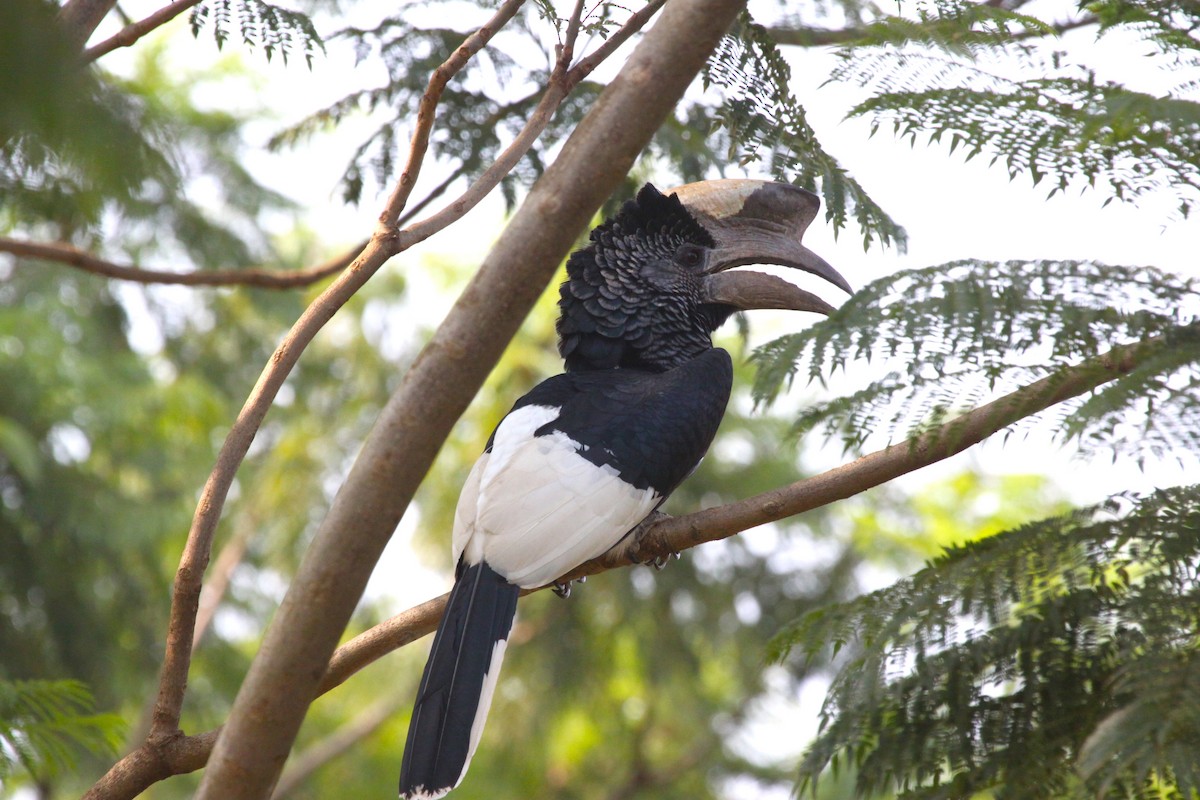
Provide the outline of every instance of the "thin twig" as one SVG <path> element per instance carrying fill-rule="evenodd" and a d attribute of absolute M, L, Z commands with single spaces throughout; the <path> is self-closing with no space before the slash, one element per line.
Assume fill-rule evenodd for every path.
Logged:
<path fill-rule="evenodd" d="M 395 715 L 398 710 L 410 702 L 410 694 L 414 687 L 404 686 L 402 691 L 393 690 L 391 694 L 377 699 L 348 722 L 329 735 L 309 746 L 289 760 L 288 765 L 271 795 L 271 800 L 283 800 L 301 787 L 320 768 L 337 758 L 373 733 Z"/>
<path fill-rule="evenodd" d="M 105 277 L 147 284 L 155 283 L 196 286 L 244 286 L 268 289 L 288 289 L 305 287 L 335 274 L 348 266 L 367 245 L 368 241 L 359 242 L 341 255 L 309 268 L 293 271 L 248 268 L 201 270 L 182 272 L 149 269 L 112 262 L 95 256 L 66 243 L 33 241 L 0 236 L 0 251 L 26 258 L 52 261 Z M 466 172 L 460 165 L 420 201 L 407 210 L 396 222 L 402 226 L 445 192 L 451 184 Z"/>
<path fill-rule="evenodd" d="M 461 218 L 479 203 L 520 160 L 545 129 L 562 101 L 576 85 L 589 75 L 604 59 L 593 57 L 602 52 L 605 58 L 646 23 L 665 0 L 657 0 L 630 17 L 622 28 L 616 32 L 590 57 L 583 59 L 573 67 L 568 68 L 573 47 L 564 46 L 553 70 L 542 98 L 530 114 L 525 125 L 510 144 L 483 173 L 454 201 L 435 214 L 402 230 L 397 234 L 404 249 L 422 241 Z M 393 200 L 397 200 L 397 193 L 393 193 Z"/>
<path fill-rule="evenodd" d="M 652 0 L 628 18 L 622 27 L 608 37 L 590 54 L 581 59 L 571 70 L 568 76 L 569 83 L 572 87 L 593 71 L 597 65 L 606 59 L 635 33 L 641 29 L 649 19 L 661 9 L 667 0 Z"/>
<path fill-rule="evenodd" d="M 198 4 L 201 0 L 176 0 L 143 19 L 127 26 L 109 38 L 84 51 L 81 58 L 84 63 L 89 63 L 118 48 L 130 46 L 147 34 L 170 21 L 184 11 Z"/>
<path fill-rule="evenodd" d="M 569 67 L 573 58 L 574 50 L 580 28 L 584 10 L 585 0 L 577 0 L 569 19 L 566 34 L 559 53 L 557 63 Z"/>
<path fill-rule="evenodd" d="M 451 77 L 458 73 L 487 42 L 495 32 L 512 18 L 523 4 L 525 0 L 507 0 L 487 23 L 465 40 L 446 61 L 434 70 L 419 104 L 416 125 L 411 139 L 409 156 L 400 177 L 379 218 L 382 225 L 394 228 L 414 188 L 428 148 L 429 139 L 435 119 L 435 113 L 442 94 Z"/>
<path fill-rule="evenodd" d="M 218 553 L 209 579 L 202 587 L 193 635 L 192 650 L 198 648 L 208 630 L 225 595 L 232 583 L 234 573 L 244 560 L 251 538 L 257 527 L 254 521 L 248 516 L 240 519 L 232 535 Z"/>
<path fill-rule="evenodd" d="M 142 283 L 156 283 L 195 286 L 246 286 L 268 289 L 289 289 L 308 286 L 345 269 L 366 246 L 367 242 L 361 242 L 337 257 L 303 270 L 289 271 L 249 268 L 245 269 L 221 269 L 178 272 L 151 269 L 119 264 L 99 258 L 66 243 L 47 243 L 4 237 L 0 237 L 0 251 L 27 258 L 56 262 L 105 277 Z"/>
<path fill-rule="evenodd" d="M 280 387 L 308 344 L 324 325 L 388 259 L 412 243 L 401 243 L 397 231 L 381 225 L 362 253 L 301 315 L 275 351 L 248 397 L 224 442 L 200 497 L 176 576 L 168 627 L 166 651 L 149 739 L 163 739 L 177 735 L 190 662 L 201 584 L 210 557 L 213 537 L 232 481 Z M 469 37 L 475 51 L 495 32 L 500 12 L 488 24 Z M 510 17 L 523 0 L 511 0 L 501 10 Z"/>

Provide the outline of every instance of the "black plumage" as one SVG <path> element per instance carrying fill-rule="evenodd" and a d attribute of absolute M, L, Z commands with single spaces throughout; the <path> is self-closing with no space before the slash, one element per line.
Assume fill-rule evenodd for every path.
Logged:
<path fill-rule="evenodd" d="M 675 196 L 664 196 L 648 183 L 634 200 L 626 203 L 617 216 L 592 230 L 589 247 L 572 255 L 567 264 L 567 280 L 560 286 L 559 349 L 568 371 L 619 367 L 656 371 L 666 370 L 712 347 L 710 335 L 734 310 L 731 306 L 718 307 L 703 302 L 704 279 L 709 254 L 716 244 L 711 234 L 700 225 Z"/>
<path fill-rule="evenodd" d="M 418 691 L 401 773 L 400 796 L 412 800 L 441 797 L 462 779 L 481 734 L 521 589 L 546 585 L 613 546 L 664 501 L 701 460 L 716 433 L 730 395 L 733 371 L 729 353 L 712 347 L 710 334 L 738 308 L 787 308 L 827 313 L 832 307 L 778 278 L 751 272 L 725 272 L 730 267 L 758 260 L 803 268 L 845 287 L 844 279 L 798 242 L 815 212 L 816 198 L 799 189 L 761 182 L 731 181 L 681 187 L 696 210 L 648 185 L 613 218 L 592 231 L 589 246 L 571 256 L 560 294 L 559 349 L 568 371 L 543 382 L 519 399 L 497 427 L 461 491 L 453 535 L 456 581 Z"/>
<path fill-rule="evenodd" d="M 514 410 L 530 405 L 552 406 L 562 409 L 556 419 L 536 429 L 535 437 L 561 432 L 580 445 L 579 455 L 591 463 L 616 469 L 624 482 L 638 489 L 651 489 L 665 499 L 694 468 L 709 447 L 724 414 L 732 384 L 732 363 L 726 350 L 711 348 L 673 369 L 660 372 L 625 369 L 565 373 L 546 380 L 518 401 Z"/>

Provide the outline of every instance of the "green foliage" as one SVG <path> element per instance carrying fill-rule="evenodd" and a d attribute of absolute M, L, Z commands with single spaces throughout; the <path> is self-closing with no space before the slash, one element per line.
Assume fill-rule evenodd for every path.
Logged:
<path fill-rule="evenodd" d="M 1099 506 L 1031 524 L 948 551 L 912 577 L 880 591 L 803 615 L 776 638 L 772 654 L 778 659 L 796 647 L 809 658 L 844 649 L 843 661 L 822 710 L 823 729 L 801 762 L 801 786 L 814 786 L 828 767 L 855 769 L 860 797 L 897 787 L 904 798 L 958 798 L 989 790 L 999 798 L 1193 796 L 1200 788 L 1200 655 L 1194 622 L 1200 617 L 1200 486 L 1157 491 L 1142 497 L 1118 496 Z"/>
<path fill-rule="evenodd" d="M 1004 164 L 1012 177 L 1027 173 L 1036 184 L 1049 178 L 1052 194 L 1073 187 L 1107 187 L 1112 199 L 1131 201 L 1153 191 L 1170 191 L 1179 198 L 1181 215 L 1187 216 L 1200 190 L 1200 105 L 1179 95 L 1197 85 L 1199 61 L 1193 31 L 1200 13 L 1187 5 L 1119 0 L 1086 5 L 1087 11 L 1099 17 L 1101 33 L 1135 30 L 1175 57 L 1169 67 L 1182 72 L 1186 81 L 1162 98 L 1098 78 L 1094 68 L 1063 59 L 1065 54 L 1022 42 L 1054 31 L 1048 24 L 1034 17 L 980 3 L 941 0 L 918 6 L 919 20 L 887 16 L 866 28 L 862 37 L 840 50 L 842 62 L 828 79 L 869 89 L 871 96 L 854 107 L 849 115 L 872 119 L 872 132 L 889 123 L 897 135 L 916 142 L 918 136 L 949 144 L 951 153 L 960 148 L 968 160 L 985 153 Z M 1013 76 L 1013 62 L 1026 67 Z"/>
<path fill-rule="evenodd" d="M 761 161 L 764 173 L 822 193 L 828 218 L 839 231 L 853 220 L 861 229 L 865 246 L 876 242 L 904 247 L 905 232 L 820 143 L 790 88 L 790 68 L 765 30 L 745 15 L 713 55 L 703 74 L 709 93 L 699 100 L 685 100 L 654 138 L 648 155 L 685 181 L 700 180 L 724 169 L 730 158 L 744 166 Z M 291 146 L 354 115 L 368 112 L 378 125 L 353 153 L 343 177 L 343 197 L 357 203 L 367 191 L 380 189 L 396 176 L 406 152 L 404 132 L 411 129 L 430 75 L 468 35 L 457 28 L 424 26 L 412 15 L 386 18 L 373 28 L 347 28 L 336 35 L 351 42 L 360 59 L 376 55 L 389 70 L 386 84 L 357 90 L 272 137 L 272 148 Z M 452 177 L 475 178 L 525 124 L 549 76 L 548 68 L 532 69 L 514 55 L 520 51 L 512 43 L 483 50 L 441 95 L 430 152 L 451 169 Z M 544 172 L 547 157 L 572 132 L 604 86 L 584 81 L 561 105 L 545 133 L 500 186 L 510 207 L 516 204 L 519 187 L 528 186 Z M 534 3 L 508 38 L 522 37 L 525 48 L 545 49 L 545 37 L 536 22 L 549 23 L 560 40 L 566 23 L 551 3 Z M 587 7 L 580 32 L 605 37 L 628 16 L 628 10 L 617 3 L 600 3 Z M 637 188 L 628 186 L 619 200 Z"/>
<path fill-rule="evenodd" d="M 1052 195 L 1073 185 L 1095 186 L 1099 182 L 1107 183 L 1115 199 L 1130 200 L 1154 191 L 1171 190 L 1180 196 L 1181 212 L 1186 216 L 1200 187 L 1200 104 L 1182 99 L 1156 97 L 1112 83 L 1099 82 L 1090 74 L 1082 78 L 1060 77 L 1009 82 L 992 75 L 999 85 L 996 90 L 946 86 L 920 91 L 892 91 L 876 95 L 853 108 L 851 116 L 872 116 L 875 127 L 890 121 L 896 134 L 913 139 L 919 134 L 928 134 L 932 141 L 949 140 L 951 152 L 961 146 L 968 161 L 988 149 L 994 162 L 1002 161 L 1012 177 L 1027 173 L 1036 184 L 1048 177 L 1053 181 Z"/>
<path fill-rule="evenodd" d="M 733 29 L 724 37 L 703 71 L 705 84 L 722 87 L 726 95 L 713 114 L 713 122 L 725 131 L 728 141 L 727 157 L 743 166 L 766 159 L 769 172 L 777 180 L 792 182 L 823 195 L 827 218 L 836 232 L 844 228 L 851 213 L 862 230 L 864 249 L 877 240 L 884 245 L 895 244 L 902 252 L 906 241 L 904 230 L 870 198 L 864 189 L 819 142 L 791 88 L 791 70 L 771 36 L 744 11 Z"/>
<path fill-rule="evenodd" d="M 931 3 L 921 2 L 912 5 L 916 18 L 886 15 L 864 26 L 853 42 L 852 47 L 924 45 L 971 59 L 984 54 L 993 48 L 1011 45 L 1016 37 L 1053 35 L 1054 27 L 1039 18 L 993 4 L 964 2 L 960 0 L 935 0 Z"/>
<path fill-rule="evenodd" d="M 10 227 L 18 217 L 42 219 L 75 226 L 80 218 L 95 221 L 106 204 L 127 202 L 137 194 L 143 181 L 170 182 L 170 166 L 151 142 L 153 128 L 147 130 L 138 102 L 109 83 L 97 69 L 76 67 L 74 51 L 56 19 L 57 4 L 40 0 L 9 0 L 0 5 L 0 73 L 3 77 L 3 89 L 0 93 L 0 196 L 5 201 L 0 209 L 0 228 Z"/>
<path fill-rule="evenodd" d="M 1164 337 L 1164 345 L 1096 393 L 1058 407 L 1055 423 L 1060 437 L 1077 439 L 1088 451 L 1106 450 L 1139 458 L 1200 451 L 1200 384 L 1196 379 L 1200 350 L 1200 328 L 1191 321 L 1200 283 L 1151 269 L 1065 261 L 960 262 L 900 272 L 867 285 L 826 321 L 763 346 L 754 356 L 759 366 L 754 396 L 769 402 L 798 375 L 823 383 L 857 359 L 885 359 L 890 371 L 857 390 L 808 406 L 795 423 L 799 434 L 818 427 L 841 436 L 847 448 L 860 447 L 871 434 L 885 427 L 889 435 L 908 436 L 992 394 L 1017 388 L 1120 344 Z"/>
<path fill-rule="evenodd" d="M 197 36 L 205 26 L 210 25 L 219 48 L 229 37 L 234 16 L 243 43 L 252 49 L 261 48 L 269 61 L 277 50 L 286 64 L 290 52 L 300 51 L 311 69 L 313 57 L 318 50 L 324 52 L 324 44 L 308 15 L 259 0 L 205 0 L 192 8 L 190 22 L 193 35 Z"/>
<path fill-rule="evenodd" d="M 1086 9 L 1098 18 L 1101 36 L 1120 30 L 1132 30 L 1154 44 L 1164 53 L 1176 56 L 1178 64 L 1196 65 L 1200 63 L 1197 58 L 1200 42 L 1189 33 L 1195 30 L 1195 23 L 1200 12 L 1193 3 L 1183 3 L 1159 0 L 1095 0 L 1086 4 Z"/>
<path fill-rule="evenodd" d="M 77 762 L 77 750 L 82 749 L 103 755 L 113 755 L 120 745 L 124 724 L 118 716 L 111 714 L 93 714 L 93 696 L 79 681 L 9 681 L 0 679 L 0 782 L 14 778 L 18 767 L 32 777 L 42 779 L 73 769 Z"/>
<path fill-rule="evenodd" d="M 140 47 L 127 78 L 117 78 L 97 70 L 70 69 L 71 57 L 64 56 L 65 77 L 57 84 L 54 59 L 18 48 L 24 58 L 14 75 L 29 75 L 29 97 L 18 92 L 14 98 L 24 111 L 7 114 L 8 92 L 0 94 L 0 135 L 10 121 L 18 133 L 0 145 L 0 191 L 6 200 L 0 212 L 0 231 L 19 226 L 41 238 L 64 240 L 91 248 L 103 223 L 107 236 L 106 257 L 139 261 L 168 253 L 175 261 L 182 253 L 200 267 L 225 268 L 255 264 L 273 254 L 274 246 L 262 233 L 261 214 L 293 210 L 291 202 L 263 185 L 245 165 L 244 120 L 224 111 L 195 108 L 191 92 L 246 77 L 228 62 L 202 71 L 170 70 L 164 65 L 165 42 Z M 204 193 L 183 190 L 204 175 L 212 183 Z M 27 31 L 24 22 L 10 28 L 0 24 L 0 38 L 6 30 Z M 37 16 L 27 24 L 36 32 Z M 45 59 L 51 68 L 36 67 Z"/>

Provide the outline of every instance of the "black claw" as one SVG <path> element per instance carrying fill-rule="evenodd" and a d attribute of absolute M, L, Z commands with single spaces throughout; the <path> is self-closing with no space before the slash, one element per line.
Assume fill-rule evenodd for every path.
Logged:
<path fill-rule="evenodd" d="M 571 583 L 569 580 L 564 582 L 558 582 L 554 583 L 552 590 L 557 596 L 564 599 L 569 597 L 571 593 Z"/>

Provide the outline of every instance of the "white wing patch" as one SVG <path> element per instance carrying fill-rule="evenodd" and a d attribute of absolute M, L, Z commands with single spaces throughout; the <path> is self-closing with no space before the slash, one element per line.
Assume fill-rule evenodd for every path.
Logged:
<path fill-rule="evenodd" d="M 526 588 L 545 585 L 582 563 L 607 551 L 650 512 L 662 498 L 651 489 L 638 489 L 621 480 L 615 468 L 595 465 L 578 454 L 584 447 L 561 432 L 535 438 L 532 433 L 557 417 L 558 409 L 545 406 L 525 406 L 506 417 L 496 431 L 491 452 L 479 459 L 465 484 L 457 508 L 454 535 L 455 558 L 463 554 L 470 565 L 483 560 L 512 583 Z"/>

